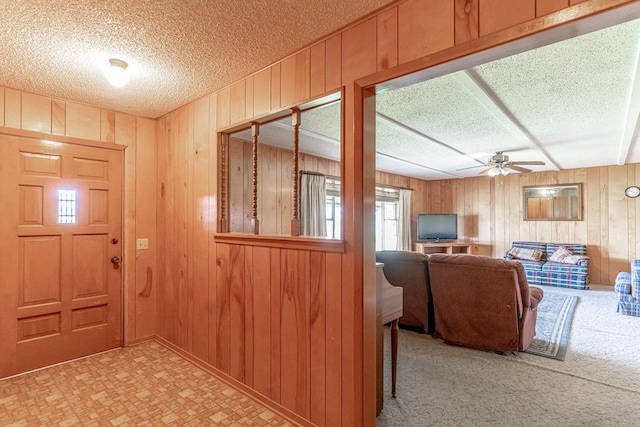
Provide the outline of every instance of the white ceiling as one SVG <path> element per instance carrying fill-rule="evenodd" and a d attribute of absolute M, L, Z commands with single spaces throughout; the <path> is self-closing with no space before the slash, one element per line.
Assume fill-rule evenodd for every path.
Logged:
<path fill-rule="evenodd" d="M 459 71 L 399 89 L 385 91 L 377 95 L 376 151 L 378 169 L 424 179 L 445 179 L 475 176 L 486 169 L 480 165 L 495 151 L 504 151 L 512 161 L 543 161 L 545 166 L 525 166 L 533 171 L 554 170 L 640 162 L 639 124 L 640 100 L 640 73 L 638 66 L 640 51 L 640 19 L 629 22 Z M 335 159 L 339 158 L 339 104 L 304 112 L 301 122 L 301 151 Z M 276 124 L 262 127 L 260 142 L 289 148 L 293 145 L 289 118 L 285 118 Z M 237 135 L 249 140 L 247 132 Z"/>
<path fill-rule="evenodd" d="M 276 0 L 1 0 L 0 5 L 0 85 L 52 97 L 76 101 L 145 117 L 156 118 L 267 66 L 391 2 L 393 0 Z M 127 61 L 132 81 L 125 88 L 115 88 L 106 83 L 103 73 L 110 57 Z"/>

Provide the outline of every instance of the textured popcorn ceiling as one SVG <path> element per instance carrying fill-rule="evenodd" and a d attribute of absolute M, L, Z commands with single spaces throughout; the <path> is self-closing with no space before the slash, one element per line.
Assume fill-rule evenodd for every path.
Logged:
<path fill-rule="evenodd" d="M 632 163 L 640 163 L 640 73 L 638 69 L 640 49 L 640 19 L 629 22 L 459 71 L 399 89 L 382 92 L 377 97 L 376 151 L 378 169 L 424 179 L 443 179 L 474 176 L 487 169 L 481 165 L 496 151 L 504 151 L 512 161 L 543 161 L 545 166 L 525 166 L 534 171 L 555 170 Z M 310 111 L 302 117 L 301 151 L 333 158 L 339 158 L 339 108 L 324 108 Z M 283 120 L 278 126 L 277 137 L 272 138 L 268 129 L 261 134 L 261 143 L 277 142 L 281 147 L 291 146 L 292 135 L 282 128 L 291 121 Z"/>
<path fill-rule="evenodd" d="M 58 98 L 67 99 L 147 117 L 155 118 L 266 66 L 391 2 L 387 0 L 218 0 L 146 1 L 54 0 L 0 0 L 0 85 Z M 436 179 L 474 176 L 484 168 L 458 170 L 480 165 L 495 151 L 505 151 L 513 161 L 543 160 L 547 165 L 530 167 L 537 171 L 640 162 L 639 124 L 640 98 L 640 74 L 638 64 L 640 49 L 640 20 L 630 22 L 439 77 L 409 87 L 383 92 L 377 98 L 377 168 L 425 179 Z M 335 159 L 339 158 L 339 103 L 302 114 L 301 151 Z M 127 61 L 132 75 L 130 84 L 121 89 L 110 86 L 103 75 L 104 68 L 112 56 Z M 284 145 L 293 138 L 289 118 L 263 127 L 260 142 Z M 639 2 L 629 16 L 639 16 Z"/>
<path fill-rule="evenodd" d="M 48 96 L 66 99 L 142 116 L 155 118 L 262 68 L 391 2 L 391 0 L 174 0 L 8 0 L 0 2 L 0 85 Z M 132 81 L 122 89 L 109 86 L 103 75 L 104 68 L 113 57 L 127 61 Z"/>

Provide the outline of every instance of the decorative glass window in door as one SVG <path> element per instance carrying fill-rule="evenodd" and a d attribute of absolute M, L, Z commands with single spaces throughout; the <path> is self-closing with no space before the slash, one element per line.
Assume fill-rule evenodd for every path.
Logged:
<path fill-rule="evenodd" d="M 69 224 L 76 223 L 76 190 L 64 190 L 60 189 L 62 190 L 58 190 L 58 223 L 63 224 Z"/>

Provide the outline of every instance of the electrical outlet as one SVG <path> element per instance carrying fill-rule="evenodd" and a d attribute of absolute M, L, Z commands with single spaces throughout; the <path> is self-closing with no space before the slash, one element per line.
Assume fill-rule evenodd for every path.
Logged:
<path fill-rule="evenodd" d="M 148 238 L 141 238 L 136 240 L 136 248 L 137 250 L 141 250 L 148 249 L 149 245 L 148 242 Z"/>

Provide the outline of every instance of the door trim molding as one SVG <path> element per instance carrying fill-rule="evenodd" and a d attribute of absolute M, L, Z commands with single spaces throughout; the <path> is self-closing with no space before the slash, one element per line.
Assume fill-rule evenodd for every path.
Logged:
<path fill-rule="evenodd" d="M 57 142 L 62 142 L 70 144 L 120 151 L 124 151 L 128 146 L 119 144 L 96 141 L 60 135 L 50 134 L 33 131 L 19 129 L 0 126 L 0 134 L 40 140 L 51 140 Z"/>

